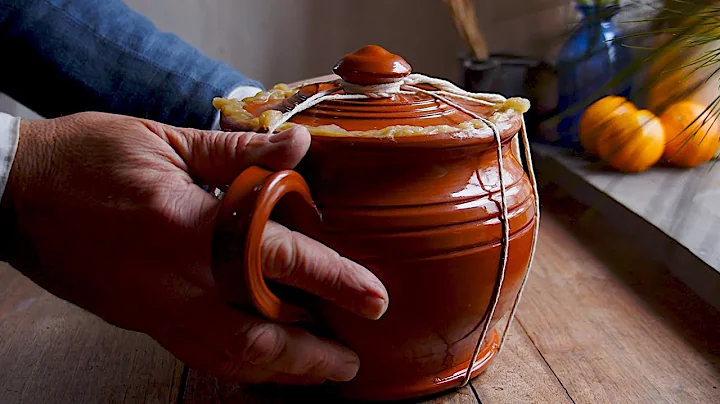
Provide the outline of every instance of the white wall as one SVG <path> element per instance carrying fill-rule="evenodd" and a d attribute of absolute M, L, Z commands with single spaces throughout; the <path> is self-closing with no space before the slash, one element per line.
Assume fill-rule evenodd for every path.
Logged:
<path fill-rule="evenodd" d="M 455 80 L 459 73 L 457 55 L 464 47 L 443 0 L 126 0 L 128 5 L 149 17 L 160 29 L 174 32 L 212 57 L 223 60 L 244 73 L 270 86 L 279 82 L 288 82 L 327 73 L 341 56 L 366 44 L 378 44 L 406 58 L 416 71 Z M 548 45 L 564 31 L 571 13 L 570 0 L 476 0 L 480 21 L 487 35 L 492 52 L 515 53 L 539 56 L 549 51 Z M 0 110 L 25 116 L 33 116 L 28 111 L 0 94 Z"/>
<path fill-rule="evenodd" d="M 292 81 L 326 73 L 341 56 L 366 44 L 378 44 L 406 58 L 417 71 L 453 79 L 458 75 L 456 56 L 464 48 L 443 0 L 163 0 L 127 0 L 130 6 L 153 19 L 161 29 L 176 33 L 211 56 L 226 61 L 243 72 L 262 81 L 266 85 Z M 551 38 L 559 33 L 567 16 L 568 0 L 477 0 L 479 14 L 493 51 L 537 54 L 542 49 L 531 39 L 540 37 Z M 517 18 L 516 11 L 525 8 L 526 18 Z M 533 3 L 534 8 L 521 7 Z"/>
<path fill-rule="evenodd" d="M 378 44 L 406 58 L 416 71 L 453 80 L 458 78 L 457 54 L 465 49 L 443 0 L 125 0 L 128 5 L 149 17 L 160 29 L 173 32 L 212 57 L 222 60 L 268 86 L 328 73 L 335 62 L 343 55 L 367 44 Z M 574 20 L 576 15 L 569 0 L 475 0 L 481 25 L 486 34 L 491 52 L 552 57 L 562 40 L 561 35 Z M 32 113 L 0 93 L 0 110 L 26 117 L 34 117 Z M 638 0 L 622 0 L 624 4 L 637 4 Z M 658 4 L 660 0 L 639 0 Z"/>

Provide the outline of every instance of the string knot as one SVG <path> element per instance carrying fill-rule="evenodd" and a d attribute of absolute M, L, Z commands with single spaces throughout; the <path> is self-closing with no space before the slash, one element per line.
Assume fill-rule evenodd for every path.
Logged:
<path fill-rule="evenodd" d="M 374 84 L 362 85 L 349 82 L 342 80 L 341 85 L 346 94 L 360 94 L 375 99 L 392 97 L 392 95 L 400 93 L 401 87 L 404 83 L 402 79 L 399 79 L 388 83 Z"/>

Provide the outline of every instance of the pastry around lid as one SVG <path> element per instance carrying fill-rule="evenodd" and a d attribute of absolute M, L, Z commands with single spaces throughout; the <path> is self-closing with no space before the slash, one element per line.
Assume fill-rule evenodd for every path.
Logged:
<path fill-rule="evenodd" d="M 281 84 L 242 100 L 216 98 L 212 104 L 221 112 L 222 129 L 266 132 L 275 126 L 277 131 L 303 124 L 315 136 L 345 136 L 384 137 L 432 135 L 449 135 L 467 137 L 493 137 L 488 122 L 495 125 L 503 138 L 514 135 L 520 127 L 521 115 L 529 109 L 529 101 L 519 98 L 506 99 L 500 95 L 468 93 L 444 81 L 411 73 L 411 67 L 404 59 L 372 44 L 343 57 L 332 70 L 342 79 L 328 82 L 308 84 L 293 88 Z"/>

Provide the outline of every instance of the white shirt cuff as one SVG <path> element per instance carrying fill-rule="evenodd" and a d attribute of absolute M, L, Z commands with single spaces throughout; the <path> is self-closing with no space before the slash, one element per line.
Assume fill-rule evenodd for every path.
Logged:
<path fill-rule="evenodd" d="M 237 99 L 241 100 L 247 97 L 254 96 L 263 89 L 251 86 L 238 86 L 229 93 L 225 98 L 232 99 Z M 219 110 L 216 114 L 211 130 L 220 130 L 219 120 L 220 116 Z"/>
<path fill-rule="evenodd" d="M 20 129 L 20 118 L 12 116 L 8 114 L 0 112 L 0 198 L 1 200 L 5 190 L 17 149 Z"/>

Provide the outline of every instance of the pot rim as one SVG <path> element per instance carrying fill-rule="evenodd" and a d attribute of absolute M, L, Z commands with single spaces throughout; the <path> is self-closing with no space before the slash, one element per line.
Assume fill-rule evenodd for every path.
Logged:
<path fill-rule="evenodd" d="M 481 135 L 465 136 L 459 136 L 455 133 L 443 133 L 428 135 L 411 135 L 391 137 L 352 136 L 340 135 L 323 135 L 311 134 L 312 141 L 335 145 L 357 148 L 387 148 L 396 147 L 432 148 L 442 149 L 474 146 L 485 147 L 491 147 L 496 145 L 492 131 L 489 127 L 481 130 Z M 520 115 L 514 114 L 509 118 L 496 123 L 503 144 L 507 143 L 522 129 L 522 121 Z M 222 115 L 219 126 L 224 130 L 231 131 L 248 131 Z"/>

